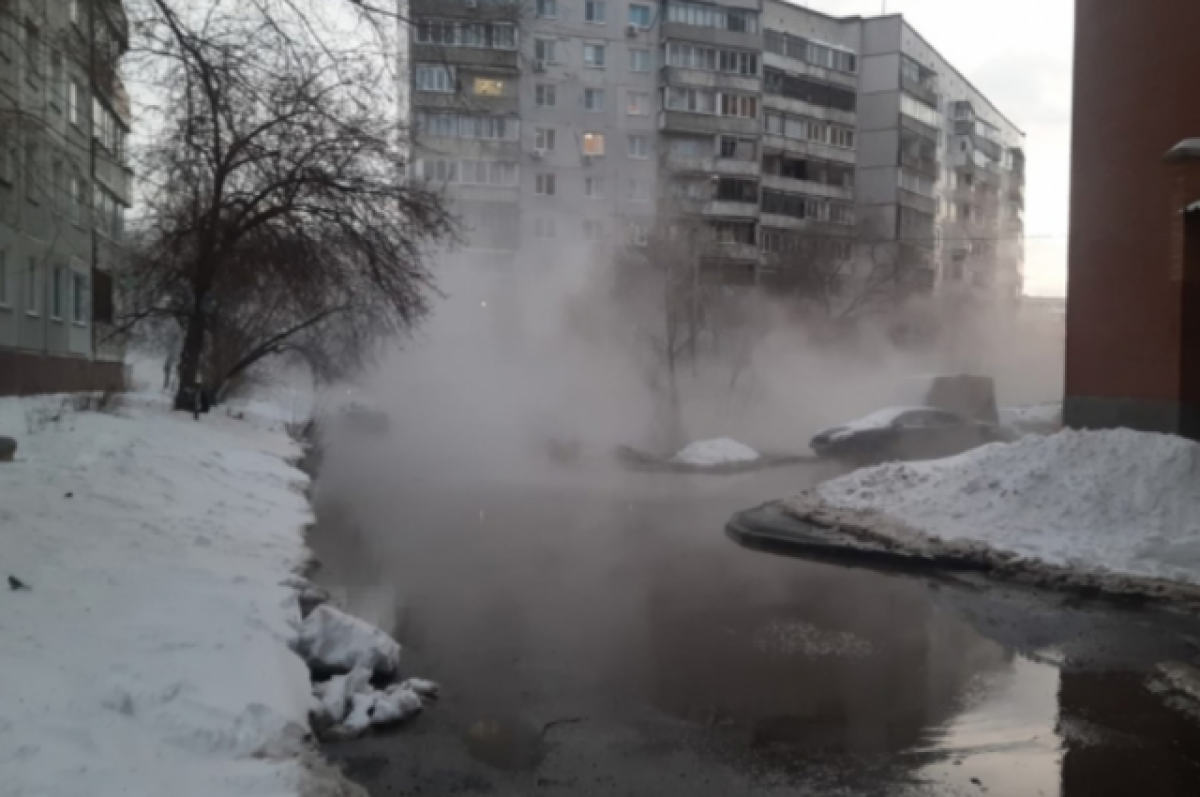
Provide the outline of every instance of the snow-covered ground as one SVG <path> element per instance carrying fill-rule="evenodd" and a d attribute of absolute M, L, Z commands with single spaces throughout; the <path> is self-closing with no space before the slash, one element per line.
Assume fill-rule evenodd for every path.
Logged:
<path fill-rule="evenodd" d="M 750 463 L 760 459 L 759 453 L 750 447 L 729 438 L 716 439 L 693 442 L 677 453 L 671 461 L 675 463 L 697 466 L 713 466 Z"/>
<path fill-rule="evenodd" d="M 307 557 L 301 531 L 311 516 L 302 489 L 307 478 L 284 460 L 298 452 L 284 434 L 216 412 L 198 422 L 142 401 L 118 415 L 64 411 L 62 398 L 0 399 L 0 434 L 19 439 L 17 462 L 0 464 L 0 578 L 13 577 L 29 589 L 0 587 L 0 796 L 37 797 L 270 795 L 314 794 L 306 756 L 311 689 L 307 667 L 288 645 L 297 638 L 301 618 L 293 588 L 283 585 Z"/>
<path fill-rule="evenodd" d="M 1120 430 L 1080 432 L 1070 430 L 1047 436 L 1030 436 L 1010 444 L 994 444 L 948 459 L 915 463 L 893 463 L 852 473 L 791 500 L 792 510 L 811 517 L 816 513 L 901 539 L 942 541 L 978 545 L 1034 562 L 1086 573 L 1171 580 L 1200 586 L 1200 444 L 1177 437 Z"/>

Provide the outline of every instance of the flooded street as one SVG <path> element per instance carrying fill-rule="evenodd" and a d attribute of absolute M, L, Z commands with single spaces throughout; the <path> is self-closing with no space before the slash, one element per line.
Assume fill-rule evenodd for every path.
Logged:
<path fill-rule="evenodd" d="M 405 646 L 404 672 L 440 681 L 445 697 L 420 719 L 396 731 L 328 747 L 328 753 L 373 794 L 622 795 L 840 794 L 851 795 L 1194 795 L 1200 793 L 1200 729 L 1145 688 L 1146 676 L 1159 661 L 1195 659 L 1192 625 L 1180 620 L 1035 595 L 968 580 L 946 580 L 825 565 L 740 549 L 725 537 L 722 526 L 732 513 L 831 476 L 814 463 L 748 475 L 713 477 L 628 473 L 601 456 L 537 474 L 467 473 L 456 481 L 390 452 L 347 453 L 318 488 L 319 524 L 310 541 L 324 564 L 318 578 L 358 614 L 389 627 Z"/>

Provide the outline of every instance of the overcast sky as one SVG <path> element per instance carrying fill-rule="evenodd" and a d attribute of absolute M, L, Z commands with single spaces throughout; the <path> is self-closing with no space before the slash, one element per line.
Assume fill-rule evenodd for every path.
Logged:
<path fill-rule="evenodd" d="M 1065 294 L 1068 217 L 1073 11 L 1073 0 L 886 0 L 887 13 L 902 13 L 916 29 L 1027 134 L 1026 265 L 1026 293 L 1041 295 Z M 834 15 L 879 15 L 885 0 L 791 0 L 796 4 Z"/>

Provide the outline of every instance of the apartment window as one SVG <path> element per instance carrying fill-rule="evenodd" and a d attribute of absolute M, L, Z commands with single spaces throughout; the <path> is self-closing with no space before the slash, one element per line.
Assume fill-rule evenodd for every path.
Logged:
<path fill-rule="evenodd" d="M 584 108 L 588 111 L 598 112 L 604 110 L 605 91 L 603 89 L 587 88 L 584 91 Z"/>
<path fill-rule="evenodd" d="M 585 13 L 584 18 L 588 23 L 603 24 L 606 22 L 606 2 L 603 0 L 585 0 Z"/>
<path fill-rule="evenodd" d="M 629 135 L 628 139 L 629 153 L 630 158 L 645 159 L 650 157 L 650 144 L 648 135 Z"/>
<path fill-rule="evenodd" d="M 53 50 L 50 55 L 51 73 L 49 100 L 51 107 L 56 113 L 61 114 L 66 93 L 64 88 L 65 70 L 63 55 L 57 50 Z"/>
<path fill-rule="evenodd" d="M 556 103 L 556 95 L 555 86 L 551 84 L 537 84 L 535 87 L 535 105 L 539 107 L 555 107 Z"/>
<path fill-rule="evenodd" d="M 627 113 L 630 115 L 649 115 L 650 111 L 650 94 L 646 92 L 634 91 L 628 91 L 627 96 Z"/>
<path fill-rule="evenodd" d="M 462 23 L 448 20 L 425 19 L 418 21 L 416 28 L 416 42 L 423 44 L 433 44 L 445 46 L 470 47 L 490 49 L 514 49 L 516 45 L 516 37 L 515 26 L 509 23 Z"/>
<path fill-rule="evenodd" d="M 717 183 L 716 198 L 721 201 L 744 203 L 758 203 L 758 185 L 755 181 L 726 178 L 720 178 Z"/>
<path fill-rule="evenodd" d="M 23 40 L 22 45 L 25 57 L 26 78 L 32 81 L 41 77 L 41 70 L 42 42 L 39 29 L 31 22 L 27 22 L 22 29 L 23 33 Z"/>
<path fill-rule="evenodd" d="M 86 276 L 77 272 L 72 272 L 72 320 L 77 324 L 86 324 L 87 316 L 88 283 Z"/>
<path fill-rule="evenodd" d="M 711 232 L 714 241 L 721 244 L 736 244 L 755 245 L 755 227 L 754 223 L 734 222 L 717 222 L 712 225 Z"/>
<path fill-rule="evenodd" d="M 455 70 L 453 66 L 434 64 L 416 64 L 414 72 L 415 87 L 417 91 L 444 93 L 453 93 L 456 89 Z"/>
<path fill-rule="evenodd" d="M 933 197 L 935 193 L 936 182 L 932 179 L 924 177 L 902 169 L 899 174 L 899 184 L 902 189 L 928 197 Z"/>
<path fill-rule="evenodd" d="M 671 154 L 679 157 L 692 158 L 703 157 L 710 152 L 710 142 L 706 139 L 673 139 L 669 146 Z"/>
<path fill-rule="evenodd" d="M 11 306 L 7 254 L 6 250 L 0 250 L 0 307 L 6 307 Z"/>
<path fill-rule="evenodd" d="M 52 162 L 51 171 L 51 178 L 50 193 L 51 203 L 57 210 L 61 211 L 65 203 L 63 201 L 63 193 L 67 189 L 63 164 L 61 161 L 56 160 Z"/>
<path fill-rule="evenodd" d="M 518 119 L 494 116 L 481 116 L 439 113 L 428 113 L 419 111 L 416 116 L 416 125 L 420 132 L 431 137 L 460 138 L 465 139 L 518 141 L 520 125 Z"/>
<path fill-rule="evenodd" d="M 596 43 L 584 43 L 584 64 L 589 67 L 603 69 L 605 65 L 606 47 L 604 44 Z"/>
<path fill-rule="evenodd" d="M 554 174 L 537 174 L 535 180 L 535 194 L 545 196 L 552 196 L 556 194 L 556 182 Z"/>
<path fill-rule="evenodd" d="M 25 284 L 25 308 L 28 315 L 39 315 L 40 303 L 39 298 L 40 294 L 38 261 L 36 257 L 28 257 L 28 269 Z"/>
<path fill-rule="evenodd" d="M 647 29 L 651 26 L 651 7 L 647 5 L 631 4 L 629 7 L 629 24 L 638 28 Z"/>
<path fill-rule="evenodd" d="M 764 74 L 764 92 L 772 94 L 781 95 L 791 99 L 795 99 L 814 105 L 850 112 L 856 111 L 857 99 L 855 92 L 844 88 L 798 76 L 789 75 L 774 69 L 767 69 Z"/>
<path fill-rule="evenodd" d="M 646 178 L 632 178 L 630 182 L 630 198 L 634 201 L 648 201 L 650 198 L 650 181 Z"/>
<path fill-rule="evenodd" d="M 589 176 L 584 179 L 584 193 L 585 197 L 596 199 L 602 199 L 604 196 L 604 181 L 602 177 Z"/>
<path fill-rule="evenodd" d="M 673 110 L 710 114 L 715 112 L 715 94 L 708 90 L 672 86 L 667 88 L 666 99 L 666 109 Z"/>
<path fill-rule="evenodd" d="M 603 134 L 597 133 L 585 133 L 582 138 L 582 153 L 586 156 L 603 156 L 605 153 L 605 139 Z"/>
<path fill-rule="evenodd" d="M 847 149 L 854 149 L 855 132 L 851 129 L 831 125 L 829 128 L 829 142 L 832 146 Z"/>
<path fill-rule="evenodd" d="M 11 185 L 15 182 L 14 163 L 15 158 L 10 148 L 7 136 L 0 130 L 0 183 Z"/>
<path fill-rule="evenodd" d="M 747 118 L 757 118 L 758 102 L 756 97 L 745 95 L 720 94 L 720 115 Z"/>
<path fill-rule="evenodd" d="M 751 76 L 758 76 L 758 56 L 754 52 L 731 50 L 723 50 L 703 45 L 678 42 L 670 42 L 667 46 L 667 61 L 669 65 L 686 68 L 730 73 Z"/>
<path fill-rule="evenodd" d="M 583 222 L 584 236 L 585 240 L 592 242 L 598 242 L 603 240 L 604 234 L 604 228 L 603 221 L 598 219 L 585 219 Z"/>
<path fill-rule="evenodd" d="M 757 161 L 757 152 L 756 140 L 749 138 L 742 138 L 731 136 L 720 136 L 718 143 L 718 157 L 725 159 L 730 159 L 746 161 Z"/>
<path fill-rule="evenodd" d="M 498 97 L 504 95 L 505 85 L 504 81 L 495 79 L 479 78 L 475 78 L 473 82 L 473 93 L 477 96 L 487 96 Z"/>
<path fill-rule="evenodd" d="M 630 56 L 630 72 L 636 72 L 643 73 L 652 71 L 652 63 L 651 50 L 644 48 L 630 48 L 629 52 Z"/>
<path fill-rule="evenodd" d="M 517 165 L 513 163 L 494 161 L 468 159 L 458 162 L 458 178 L 460 183 L 474 185 L 515 186 L 519 183 Z"/>
<path fill-rule="evenodd" d="M 554 217 L 542 217 L 538 216 L 533 218 L 533 235 L 535 239 L 546 240 L 552 240 L 557 238 L 556 221 Z"/>
<path fill-rule="evenodd" d="M 901 113 L 919 121 L 931 127 L 940 129 L 942 125 L 942 116 L 938 111 L 902 92 L 900 106 Z"/>
<path fill-rule="evenodd" d="M 535 59 L 547 63 L 554 63 L 557 61 L 556 56 L 556 41 L 552 39 L 537 38 L 534 43 Z"/>
<path fill-rule="evenodd" d="M 648 246 L 650 230 L 648 225 L 636 222 L 631 222 L 628 227 L 629 235 L 629 243 L 635 246 Z"/>
<path fill-rule="evenodd" d="M 748 33 L 756 33 L 758 26 L 758 15 L 754 12 L 708 5 L 674 2 L 668 2 L 668 21 L 701 27 L 715 28 Z"/>
<path fill-rule="evenodd" d="M 65 282 L 66 272 L 64 267 L 60 266 L 54 266 L 52 273 L 51 302 L 50 315 L 52 319 L 58 320 L 62 320 L 65 301 L 66 281 Z"/>
<path fill-rule="evenodd" d="M 553 19 L 557 18 L 557 0 L 537 0 L 536 5 L 536 14 L 537 18 L 548 19 Z"/>
<path fill-rule="evenodd" d="M 68 119 L 73 126 L 82 127 L 82 100 L 84 93 L 83 89 L 80 83 L 74 80 L 70 80 L 68 84 L 68 96 L 67 100 L 68 106 Z"/>
<path fill-rule="evenodd" d="M 416 165 L 417 174 L 427 180 L 445 183 L 458 183 L 458 161 L 438 159 L 439 160 L 426 160 L 418 161 Z"/>
<path fill-rule="evenodd" d="M 535 131 L 535 149 L 543 151 L 554 151 L 556 143 L 556 131 L 552 128 L 537 128 Z"/>
<path fill-rule="evenodd" d="M 38 184 L 39 174 L 39 149 L 36 143 L 27 143 L 25 148 L 24 176 L 26 199 L 36 204 L 39 200 L 39 188 Z"/>

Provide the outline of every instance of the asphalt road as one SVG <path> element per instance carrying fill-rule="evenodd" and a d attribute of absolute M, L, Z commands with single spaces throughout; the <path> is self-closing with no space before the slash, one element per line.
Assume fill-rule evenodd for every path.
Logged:
<path fill-rule="evenodd" d="M 997 587 L 985 582 L 904 575 L 820 564 L 739 549 L 721 529 L 732 512 L 789 493 L 830 474 L 811 464 L 753 474 L 713 477 L 626 473 L 602 456 L 576 465 L 467 472 L 416 463 L 380 446 L 339 452 L 320 484 L 314 547 L 325 564 L 318 577 L 354 610 L 391 628 L 405 646 L 404 671 L 441 682 L 446 696 L 420 719 L 394 731 L 326 748 L 373 795 L 796 795 L 1200 795 L 1200 729 L 1146 688 L 1147 675 L 1159 661 L 1195 659 L 1200 631 L 1188 621 Z"/>

